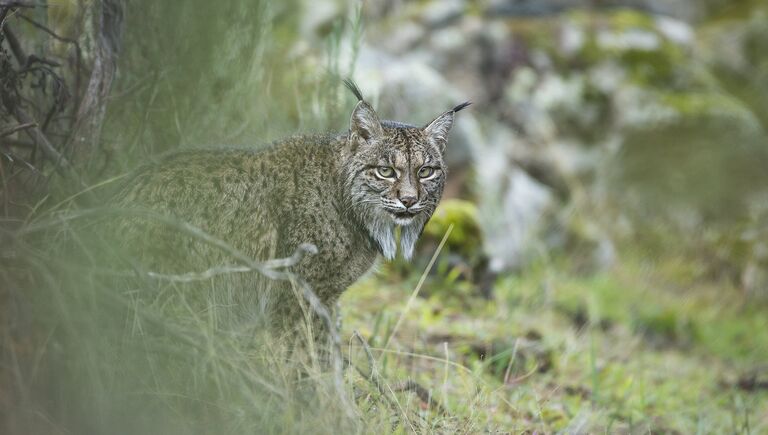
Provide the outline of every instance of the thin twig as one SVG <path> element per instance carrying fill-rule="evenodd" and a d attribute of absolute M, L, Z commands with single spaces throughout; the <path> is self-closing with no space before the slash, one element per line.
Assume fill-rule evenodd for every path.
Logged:
<path fill-rule="evenodd" d="M 65 37 L 59 35 L 49 28 L 44 25 L 39 23 L 23 14 L 19 14 L 18 17 L 26 21 L 33 26 L 47 33 L 51 36 L 61 41 L 73 44 L 79 48 L 79 44 L 76 40 L 71 38 Z"/>
<path fill-rule="evenodd" d="M 230 265 L 210 268 L 203 272 L 190 272 L 183 274 L 164 274 L 150 271 L 146 273 L 147 277 L 166 281 L 186 283 L 197 281 L 206 280 L 220 275 L 251 272 L 255 270 L 246 266 L 228 266 Z"/>
<path fill-rule="evenodd" d="M 34 123 L 30 123 L 20 124 L 10 128 L 4 131 L 0 132 L 0 138 L 11 135 L 12 134 L 22 130 L 37 126 L 37 124 L 33 122 Z"/>
<path fill-rule="evenodd" d="M 443 415 L 447 415 L 447 411 L 445 409 L 432 395 L 430 391 L 412 379 L 400 383 L 392 387 L 392 390 L 396 392 L 404 392 L 409 391 L 415 393 L 423 403 L 427 404 Z"/>
<path fill-rule="evenodd" d="M 27 57 L 20 43 L 15 35 L 7 23 L 4 23 L 2 30 L 11 49 L 11 51 L 16 59 L 19 66 L 24 67 L 27 61 Z"/>
<path fill-rule="evenodd" d="M 353 331 L 353 336 L 362 346 L 367 357 L 370 369 L 370 374 L 366 375 L 361 372 L 362 376 L 373 378 L 378 378 L 378 375 L 375 364 L 375 361 L 369 346 L 367 342 L 357 330 Z"/>
<path fill-rule="evenodd" d="M 52 162 L 55 168 L 61 175 L 72 178 L 79 179 L 74 172 L 68 160 L 61 154 L 56 149 L 37 125 L 36 121 L 22 109 L 18 105 L 14 104 L 12 99 L 4 95 L 2 99 L 9 112 L 11 112 L 18 122 L 22 124 L 32 124 L 36 125 L 25 130 L 26 132 L 35 143 L 39 146 L 46 158 Z"/>
<path fill-rule="evenodd" d="M 59 35 L 48 27 L 30 18 L 23 14 L 19 14 L 20 18 L 26 21 L 35 27 L 47 33 L 54 38 L 63 42 L 73 44 L 75 48 L 75 64 L 76 68 L 75 75 L 75 95 L 79 96 L 80 91 L 81 69 L 84 69 L 82 62 L 82 51 L 79 42 L 75 39 Z"/>
<path fill-rule="evenodd" d="M 32 124 L 32 126 L 24 130 L 30 137 L 41 149 L 46 157 L 53 163 L 56 170 L 64 176 L 72 178 L 78 179 L 67 159 L 59 153 L 39 127 L 37 122 L 20 107 L 18 96 L 14 95 L 10 92 L 4 91 L 0 97 L 4 106 L 21 125 L 27 125 Z M 27 68 L 29 59 L 25 54 L 20 44 L 9 26 L 5 24 L 2 30 L 5 35 L 13 53 L 20 65 Z"/>
<path fill-rule="evenodd" d="M 272 279 L 281 280 L 298 280 L 296 276 L 289 272 L 281 271 L 276 269 L 292 266 L 298 263 L 304 255 L 317 253 L 317 248 L 311 244 L 301 244 L 290 258 L 269 261 L 262 263 L 256 262 L 244 253 L 236 249 L 226 242 L 186 222 L 180 221 L 153 211 L 144 209 L 123 209 L 112 207 L 99 207 L 79 210 L 30 224 L 19 232 L 20 236 L 31 234 L 46 230 L 70 221 L 103 216 L 117 216 L 147 218 L 175 229 L 186 235 L 197 239 L 226 253 L 246 266 Z"/>
<path fill-rule="evenodd" d="M 425 281 L 428 274 L 431 270 L 438 256 L 448 239 L 453 229 L 453 224 L 450 224 L 440 243 L 435 251 L 414 290 L 408 300 L 398 320 L 389 335 L 383 347 L 386 348 L 402 323 L 413 302 L 417 296 L 421 288 Z"/>
<path fill-rule="evenodd" d="M 356 329 L 353 333 L 353 337 L 361 344 L 368 360 L 370 370 L 367 374 L 354 364 L 353 366 L 360 375 L 370 381 L 376 388 L 380 394 L 389 405 L 392 408 L 396 408 L 400 410 L 400 412 L 404 413 L 404 411 L 398 402 L 389 396 L 381 381 L 381 378 L 376 367 L 375 360 L 370 349 L 370 347 L 367 342 Z"/>
<path fill-rule="evenodd" d="M 394 396 L 390 397 L 376 366 L 375 361 L 370 346 L 358 331 L 354 331 L 353 336 L 362 346 L 368 360 L 370 371 L 367 375 L 359 367 L 354 366 L 357 371 L 374 385 L 385 400 L 391 407 L 398 408 L 404 415 L 404 411 L 397 400 Z M 415 392 L 422 402 L 429 405 L 433 409 L 442 415 L 449 415 L 445 408 L 438 402 L 434 399 L 429 391 L 413 380 L 408 380 L 392 387 L 387 386 L 389 393 L 407 391 L 411 391 Z"/>
<path fill-rule="evenodd" d="M 2 7 L 2 9 L 0 9 L 0 31 L 4 25 L 8 12 L 10 12 L 11 8 L 9 7 Z"/>
<path fill-rule="evenodd" d="M 257 271 L 262 271 L 266 269 L 278 269 L 292 267 L 299 263 L 304 256 L 308 253 L 315 253 L 316 249 L 314 245 L 306 244 L 300 246 L 290 257 L 267 260 L 260 263 L 261 269 L 257 269 L 247 266 L 228 265 L 213 267 L 202 272 L 190 272 L 183 274 L 164 274 L 150 271 L 146 273 L 147 277 L 174 282 L 191 282 L 209 279 L 216 276 L 225 274 L 242 273 Z"/>
<path fill-rule="evenodd" d="M 11 152 L 2 151 L 2 155 L 13 165 L 17 162 L 21 162 L 28 169 L 37 174 L 40 174 L 39 170 L 33 165 L 28 161 Z"/>

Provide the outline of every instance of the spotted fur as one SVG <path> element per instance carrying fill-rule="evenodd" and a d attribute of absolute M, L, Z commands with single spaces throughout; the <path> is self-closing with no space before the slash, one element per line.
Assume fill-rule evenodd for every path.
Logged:
<path fill-rule="evenodd" d="M 398 250 L 397 230 L 400 230 L 399 249 L 404 257 L 411 258 L 415 244 L 441 198 L 447 173 L 443 155 L 448 134 L 459 106 L 442 114 L 422 128 L 391 121 L 382 121 L 354 86 L 360 100 L 352 113 L 349 132 L 337 135 L 292 137 L 277 142 L 265 150 L 203 150 L 182 152 L 140 169 L 113 201 L 119 206 L 149 208 L 188 222 L 221 239 L 257 260 L 288 256 L 303 242 L 317 245 L 318 253 L 304 260 L 293 269 L 313 287 L 323 303 L 332 304 L 345 289 L 371 268 L 379 254 L 388 259 L 394 258 Z M 134 219 L 122 223 L 119 233 L 149 269 L 178 273 L 197 271 L 232 262 L 225 254 L 202 243 L 145 220 Z M 255 299 L 261 311 L 286 310 L 288 290 L 279 287 L 268 292 L 254 288 L 255 279 L 240 274 L 236 286 L 249 290 L 245 299 Z"/>

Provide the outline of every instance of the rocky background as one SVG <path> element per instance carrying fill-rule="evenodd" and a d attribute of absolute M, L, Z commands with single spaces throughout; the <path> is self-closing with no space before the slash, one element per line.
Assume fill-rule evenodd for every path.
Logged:
<path fill-rule="evenodd" d="M 618 260 L 618 245 L 694 256 L 701 264 L 701 274 L 731 278 L 747 295 L 768 297 L 765 269 L 768 265 L 768 139 L 768 11 L 761 2 L 692 1 L 384 1 L 363 5 L 364 37 L 359 47 L 342 49 L 343 64 L 354 64 L 350 72 L 384 116 L 418 123 L 466 98 L 475 102 L 470 111 L 461 114 L 447 151 L 452 176 L 447 196 L 473 202 L 482 236 L 482 248 L 492 272 L 519 271 L 538 259 L 558 252 L 579 256 L 580 267 L 593 271 L 605 270 Z M 347 14 L 349 5 L 320 1 L 305 5 L 302 21 L 306 41 L 320 39 L 338 17 Z M 448 201 L 445 208 L 461 205 Z"/>

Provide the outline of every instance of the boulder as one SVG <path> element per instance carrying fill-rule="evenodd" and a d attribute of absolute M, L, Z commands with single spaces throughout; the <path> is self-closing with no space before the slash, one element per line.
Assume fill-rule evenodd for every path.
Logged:
<path fill-rule="evenodd" d="M 462 92 L 445 79 L 441 74 L 430 66 L 429 58 L 418 54 L 402 57 L 395 57 L 366 46 L 361 52 L 355 76 L 366 98 L 372 102 L 382 117 L 411 123 L 418 126 L 426 125 L 437 116 L 462 102 L 472 100 L 471 96 Z M 473 112 L 474 107 L 470 106 L 457 116 L 446 147 L 446 161 L 452 171 L 467 166 L 471 161 L 477 144 L 481 139 L 479 126 Z"/>

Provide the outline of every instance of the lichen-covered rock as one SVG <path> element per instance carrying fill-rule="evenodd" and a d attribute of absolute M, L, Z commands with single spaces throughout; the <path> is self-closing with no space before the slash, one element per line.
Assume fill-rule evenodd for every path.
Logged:
<path fill-rule="evenodd" d="M 490 260 L 490 269 L 496 272 L 512 269 L 518 269 L 537 256 L 535 252 L 541 248 L 541 232 L 547 225 L 547 214 L 553 212 L 557 201 L 552 189 L 535 180 L 512 161 L 510 150 L 520 145 L 518 137 L 505 129 L 497 129 L 486 141 L 482 149 L 475 157 L 475 187 L 479 211 L 479 217 L 485 237 L 484 246 Z"/>
<path fill-rule="evenodd" d="M 475 259 L 482 255 L 483 232 L 477 206 L 470 201 L 455 199 L 447 199 L 440 204 L 424 230 L 423 236 L 439 242 L 450 230 L 450 234 L 445 243 L 445 249 L 463 256 L 468 259 Z"/>
<path fill-rule="evenodd" d="M 610 3 L 611 8 L 585 1 L 513 1 L 428 0 L 415 2 L 387 1 L 375 5 L 376 20 L 369 22 L 354 74 L 366 94 L 389 117 L 427 120 L 435 111 L 469 98 L 477 104 L 459 119 L 447 153 L 452 180 L 465 187 L 449 186 L 448 195 L 476 201 L 484 248 L 494 270 L 516 269 L 531 263 L 543 250 L 562 249 L 587 254 L 589 269 L 602 269 L 612 264 L 615 254 L 613 238 L 641 234 L 645 225 L 660 223 L 694 235 L 700 226 L 744 219 L 751 199 L 768 189 L 766 133 L 768 114 L 768 7 L 752 0 L 727 9 L 728 19 L 711 20 L 712 12 L 723 12 L 720 0 L 684 1 L 627 0 Z"/>

